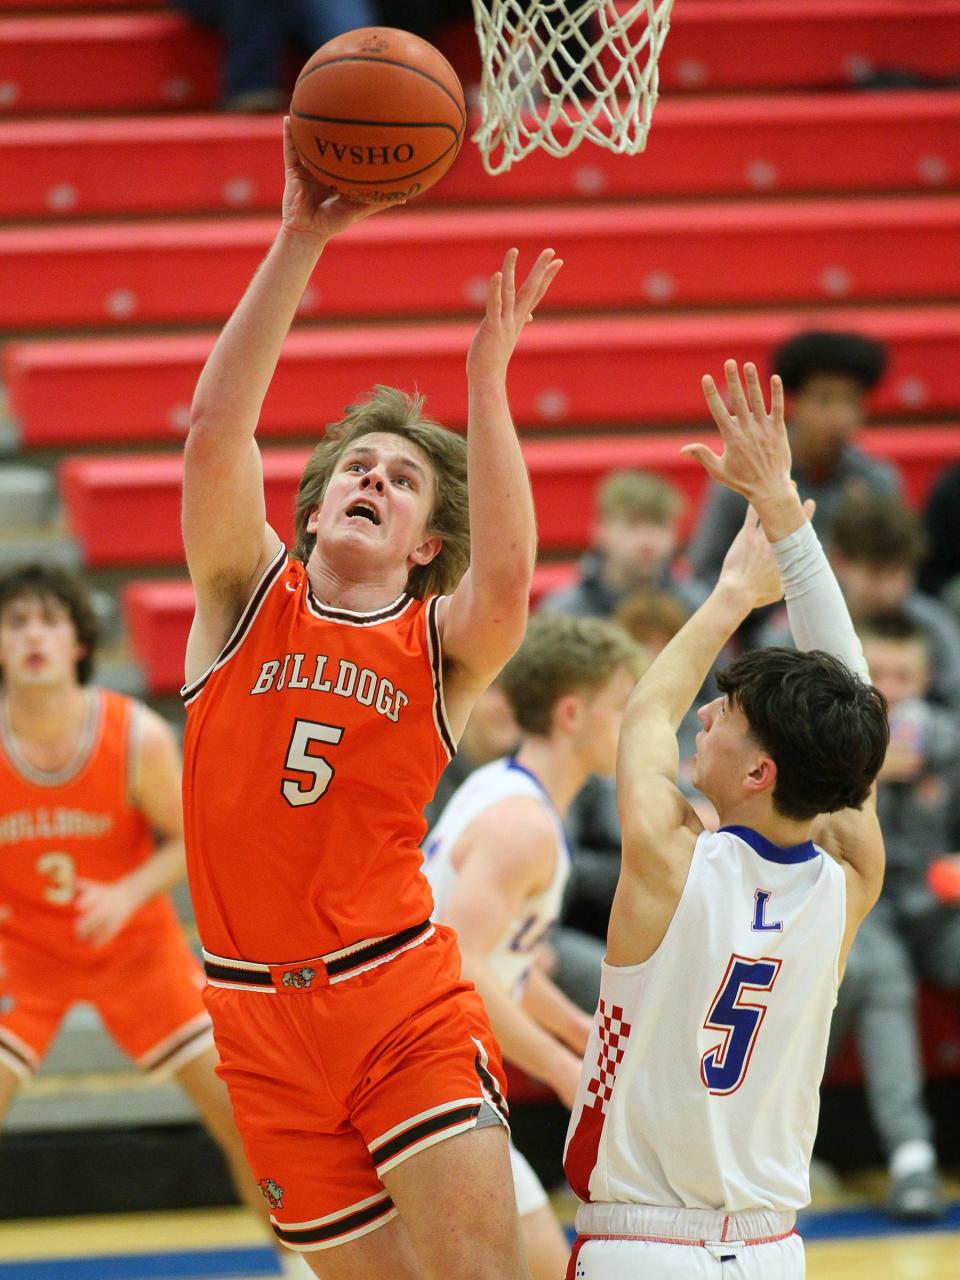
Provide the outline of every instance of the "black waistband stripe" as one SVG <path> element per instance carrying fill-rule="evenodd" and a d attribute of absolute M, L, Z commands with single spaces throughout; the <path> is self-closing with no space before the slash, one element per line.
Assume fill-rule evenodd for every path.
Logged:
<path fill-rule="evenodd" d="M 327 973 L 331 978 L 342 974 L 384 956 L 414 940 L 431 927 L 431 922 L 427 920 L 382 940 L 359 948 L 347 955 L 326 963 Z"/>
<path fill-rule="evenodd" d="M 473 1103 L 457 1107 L 419 1122 L 377 1147 L 372 1149 L 370 1154 L 376 1165 L 380 1166 L 409 1147 L 448 1128 L 467 1122 L 475 1121 L 480 1111 L 480 1103 Z"/>

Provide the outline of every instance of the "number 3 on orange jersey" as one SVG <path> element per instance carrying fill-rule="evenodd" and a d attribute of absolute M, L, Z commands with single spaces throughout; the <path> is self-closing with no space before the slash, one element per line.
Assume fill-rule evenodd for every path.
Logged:
<path fill-rule="evenodd" d="M 44 888 L 43 893 L 46 900 L 59 906 L 66 906 L 72 901 L 76 891 L 76 872 L 74 859 L 69 854 L 61 852 L 49 852 L 38 858 L 36 868 L 39 873 L 49 879 L 50 883 Z"/>
<path fill-rule="evenodd" d="M 282 795 L 291 806 L 298 807 L 316 803 L 325 792 L 336 771 L 323 756 L 312 754 L 309 750 L 310 744 L 318 742 L 336 745 L 340 742 L 344 731 L 341 727 L 299 719 L 295 722 L 285 761 L 285 767 L 297 773 L 308 775 L 312 780 L 312 786 L 300 780 L 284 778 L 281 787 Z"/>

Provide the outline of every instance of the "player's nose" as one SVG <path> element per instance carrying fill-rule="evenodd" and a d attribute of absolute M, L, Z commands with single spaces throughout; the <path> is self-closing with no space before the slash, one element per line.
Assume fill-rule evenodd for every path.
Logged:
<path fill-rule="evenodd" d="M 361 488 L 374 487 L 377 491 L 382 493 L 384 489 L 384 482 L 382 477 L 375 472 L 366 472 L 361 480 Z"/>

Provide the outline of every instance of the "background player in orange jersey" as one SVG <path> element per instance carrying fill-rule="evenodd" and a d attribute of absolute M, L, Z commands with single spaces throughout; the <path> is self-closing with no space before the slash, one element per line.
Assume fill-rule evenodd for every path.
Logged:
<path fill-rule="evenodd" d="M 468 441 L 423 420 L 419 401 L 382 387 L 327 433 L 300 481 L 293 554 L 266 523 L 261 462 L 254 436 L 262 403 L 303 291 L 331 238 L 374 210 L 333 195 L 302 170 L 285 124 L 286 180 L 282 227 L 211 354 L 196 388 L 185 454 L 183 530 L 198 605 L 187 650 L 184 792 L 188 867 L 208 974 L 207 1001 L 237 1121 L 280 1240 L 312 1257 L 324 1280 L 525 1277 L 509 1164 L 499 1057 L 479 996 L 462 978 L 453 933 L 430 919 L 432 901 L 419 856 L 424 810 L 475 701 L 523 639 L 535 553 L 535 525 L 529 482 L 507 403 L 506 370 L 520 333 L 561 265 L 546 249 L 518 288 L 513 249 L 489 283 L 486 311 L 468 352 Z"/>
<path fill-rule="evenodd" d="M 167 892 L 184 874 L 178 751 L 168 725 L 150 709 L 117 693 L 88 686 L 98 635 L 97 621 L 80 581 L 58 569 L 29 565 L 0 577 L 0 901 L 5 908 L 0 933 L 0 1118 L 19 1087 L 39 1065 L 69 1007 L 78 1000 L 94 1004 L 112 1037 L 142 1069 L 160 1078 L 172 1076 L 193 1101 L 228 1162 L 238 1193 L 263 1217 L 262 1201 L 245 1161 L 224 1088 L 215 1073 L 216 1053 L 201 995 L 202 974 L 185 941 Z"/>

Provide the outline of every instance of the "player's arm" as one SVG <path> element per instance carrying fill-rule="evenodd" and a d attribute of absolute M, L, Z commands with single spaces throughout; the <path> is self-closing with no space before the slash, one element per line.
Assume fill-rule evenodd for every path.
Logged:
<path fill-rule="evenodd" d="M 151 898 L 172 888 L 185 874 L 181 796 L 181 770 L 179 753 L 172 730 L 162 718 L 146 707 L 137 708 L 136 743 L 131 781 L 131 801 L 143 814 L 159 841 L 152 855 L 126 875 L 110 883 L 80 879 L 75 904 L 77 937 L 100 947 L 117 935 L 135 912 Z"/>
<path fill-rule="evenodd" d="M 580 1057 L 585 1053 L 591 1028 L 591 1018 L 561 991 L 543 968 L 535 964 L 530 973 L 524 988 L 521 1002 L 523 1008 L 532 1018 Z"/>
<path fill-rule="evenodd" d="M 524 902 L 545 888 L 553 873 L 556 839 L 552 823 L 537 802 L 527 797 L 512 797 L 490 808 L 466 828 L 453 855 L 459 869 L 457 881 L 442 918 L 457 932 L 463 965 L 463 976 L 473 982 L 484 1001 L 492 1027 L 505 1057 L 530 1075 L 550 1085 L 567 1106 L 572 1106 L 582 1061 L 541 1026 L 515 1000 L 493 970 L 488 958 L 510 929 L 524 920 Z"/>
<path fill-rule="evenodd" d="M 725 447 L 720 457 L 700 443 L 684 449 L 698 458 L 713 478 L 740 492 L 754 506 L 779 567 L 791 629 L 799 650 L 819 649 L 837 658 L 864 681 L 869 682 L 867 665 L 842 592 L 790 477 L 791 459 L 784 419 L 783 390 L 779 376 L 771 378 L 771 407 L 768 413 L 756 368 L 749 363 L 744 366 L 745 389 L 735 361 L 726 361 L 725 372 L 731 408 L 728 412 L 711 377 L 703 378 L 704 393 Z M 848 946 L 859 924 L 879 896 L 883 881 L 884 847 L 876 813 L 874 788 L 861 810 L 850 809 L 821 818 L 813 834 L 823 848 L 843 864 L 847 879 Z"/>
<path fill-rule="evenodd" d="M 265 567 L 281 545 L 278 536 L 266 523 L 262 466 L 255 435 L 262 405 L 303 292 L 329 239 L 382 206 L 355 204 L 319 185 L 299 163 L 286 120 L 284 124 L 285 185 L 281 226 L 266 257 L 220 335 L 202 371 L 195 390 L 185 448 L 182 524 L 187 561 L 197 598 L 197 620 L 188 650 L 188 667 L 198 675 L 218 653 Z"/>
<path fill-rule="evenodd" d="M 536 525 L 529 478 L 510 413 L 506 387 L 507 367 L 522 331 L 562 265 L 551 250 L 543 250 L 520 288 L 515 281 L 517 250 L 507 252 L 502 269 L 489 280 L 485 314 L 470 347 L 467 360 L 468 398 L 467 450 L 471 549 L 469 569 L 445 605 L 441 619 L 445 665 L 445 698 L 455 732 L 465 724 L 472 702 L 517 649 L 525 631 L 536 551 Z"/>
<path fill-rule="evenodd" d="M 701 820 L 678 788 L 679 754 L 676 733 L 722 647 L 754 608 L 780 598 L 781 588 L 775 562 L 755 514 L 748 510 L 744 523 L 726 555 L 717 584 L 707 599 L 655 659 L 638 683 L 626 707 L 620 734 L 617 768 L 617 793 L 623 839 L 621 874 L 611 912 L 607 956 L 609 964 L 624 966 L 646 961 L 662 940 L 683 890 L 696 838 L 703 829 Z"/>

